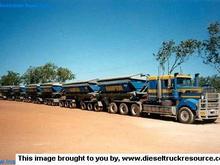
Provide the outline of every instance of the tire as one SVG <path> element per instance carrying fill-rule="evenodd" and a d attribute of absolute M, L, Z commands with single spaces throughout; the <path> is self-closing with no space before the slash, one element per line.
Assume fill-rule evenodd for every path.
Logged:
<path fill-rule="evenodd" d="M 114 114 L 118 112 L 118 108 L 116 103 L 112 102 L 113 103 L 110 103 L 109 107 L 109 111 L 110 113 L 114 113 Z"/>
<path fill-rule="evenodd" d="M 119 111 L 121 115 L 126 115 L 130 112 L 129 111 L 128 107 L 126 103 L 121 103 L 119 107 Z"/>
<path fill-rule="evenodd" d="M 187 107 L 184 107 L 180 108 L 180 109 L 178 113 L 178 117 L 177 115 L 178 119 L 178 121 L 182 123 L 189 124 L 190 124 L 194 123 L 195 119 L 195 116 L 191 110 Z"/>
<path fill-rule="evenodd" d="M 62 107 L 64 107 L 64 104 L 62 100 L 60 103 L 59 101 L 59 106 Z"/>
<path fill-rule="evenodd" d="M 85 103 L 83 101 L 82 103 L 81 101 L 80 106 L 82 110 L 86 110 L 87 107 Z"/>
<path fill-rule="evenodd" d="M 95 102 L 94 107 L 94 111 L 98 112 L 103 110 L 103 107 L 99 107 L 97 102 L 96 104 Z"/>
<path fill-rule="evenodd" d="M 72 108 L 73 106 L 73 105 L 70 101 L 69 103 L 69 108 Z"/>
<path fill-rule="evenodd" d="M 93 107 L 92 103 L 88 103 L 87 105 L 87 109 L 90 111 L 94 110 L 93 109 Z"/>
<path fill-rule="evenodd" d="M 52 101 L 52 106 L 56 106 L 56 103 Z"/>
<path fill-rule="evenodd" d="M 72 102 L 74 103 L 70 103 L 72 104 L 72 108 L 76 108 L 76 103 Z"/>
<path fill-rule="evenodd" d="M 49 99 L 48 101 L 48 105 L 50 105 L 51 107 L 52 103 Z"/>
<path fill-rule="evenodd" d="M 203 121 L 206 123 L 214 123 L 217 119 L 218 118 L 214 119 L 207 119 Z"/>
<path fill-rule="evenodd" d="M 140 106 L 136 104 L 132 104 L 131 107 L 131 115 L 134 116 L 140 116 L 141 114 Z"/>
<path fill-rule="evenodd" d="M 69 103 L 70 102 L 66 101 L 64 106 L 67 108 L 69 108 Z"/>

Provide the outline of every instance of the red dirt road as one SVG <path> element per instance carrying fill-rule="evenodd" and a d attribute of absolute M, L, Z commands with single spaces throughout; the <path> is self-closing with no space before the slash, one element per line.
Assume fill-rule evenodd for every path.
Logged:
<path fill-rule="evenodd" d="M 220 121 L 210 124 L 195 124 L 191 125 L 176 123 L 178 122 L 146 118 L 142 118 L 110 114 L 105 112 L 93 112 L 76 109 L 69 109 L 29 103 L 17 102 L 0 100 L 0 159 L 14 159 L 16 153 L 168 153 L 172 152 L 189 153 L 220 153 Z"/>

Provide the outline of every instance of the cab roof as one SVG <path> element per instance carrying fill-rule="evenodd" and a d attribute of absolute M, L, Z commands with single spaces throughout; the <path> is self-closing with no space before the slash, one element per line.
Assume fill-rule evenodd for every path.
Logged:
<path fill-rule="evenodd" d="M 165 80 L 174 78 L 174 75 L 163 75 L 159 76 L 161 80 Z M 192 76 L 187 74 L 179 74 L 175 77 L 180 78 L 192 78 Z M 150 76 L 146 79 L 151 80 L 157 80 L 158 78 L 158 76 Z"/>

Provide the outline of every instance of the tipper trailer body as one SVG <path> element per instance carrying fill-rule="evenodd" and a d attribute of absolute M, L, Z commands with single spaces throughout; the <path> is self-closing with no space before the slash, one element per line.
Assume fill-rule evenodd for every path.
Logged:
<path fill-rule="evenodd" d="M 61 98 L 60 99 L 60 106 L 63 107 L 67 107 L 71 108 L 78 107 L 82 109 L 86 109 L 87 106 L 86 103 L 87 102 L 91 100 L 90 98 L 91 98 L 89 94 L 90 93 L 96 92 L 98 90 L 98 86 L 97 86 L 96 82 L 88 81 L 82 81 L 84 82 L 79 82 L 69 83 L 63 84 L 63 94 Z"/>
<path fill-rule="evenodd" d="M 26 96 L 25 101 L 28 102 L 38 103 L 42 103 L 41 94 L 41 88 L 39 84 L 29 84 L 31 85 L 27 85 L 26 88 Z"/>
<path fill-rule="evenodd" d="M 26 87 L 24 86 L 14 86 L 13 88 L 12 86 L 13 98 L 14 100 L 19 101 L 23 101 L 26 97 Z"/>
<path fill-rule="evenodd" d="M 62 89 L 62 84 L 56 83 L 45 83 L 40 85 L 41 91 L 40 99 L 41 99 L 44 104 L 49 105 L 59 105 L 59 98 L 61 97 L 63 88 Z"/>
<path fill-rule="evenodd" d="M 14 86 L 1 86 L 0 89 L 0 91 L 2 99 L 6 99 L 11 100 L 13 99 L 13 94 L 12 87 Z"/>

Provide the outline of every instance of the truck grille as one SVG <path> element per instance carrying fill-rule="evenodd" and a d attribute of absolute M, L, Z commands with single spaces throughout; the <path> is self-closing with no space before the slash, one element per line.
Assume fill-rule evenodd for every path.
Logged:
<path fill-rule="evenodd" d="M 220 93 L 205 93 L 205 97 L 200 100 L 200 113 L 199 111 L 201 118 L 207 119 L 211 118 L 215 118 L 218 117 L 219 113 L 220 105 Z"/>

